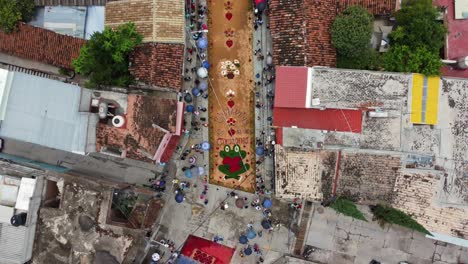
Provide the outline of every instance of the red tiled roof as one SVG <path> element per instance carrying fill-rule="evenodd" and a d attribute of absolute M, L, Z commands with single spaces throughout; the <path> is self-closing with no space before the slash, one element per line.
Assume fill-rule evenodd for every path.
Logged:
<path fill-rule="evenodd" d="M 271 0 L 270 7 L 270 28 L 272 35 L 274 62 L 277 65 L 292 66 L 325 66 L 334 67 L 336 64 L 336 52 L 331 42 L 330 28 L 337 14 L 349 6 L 354 5 L 358 5 L 368 9 L 373 15 L 386 15 L 391 13 L 395 8 L 396 0 L 305 0 L 301 1 L 279 0 Z"/>
<path fill-rule="evenodd" d="M 229 264 L 234 253 L 236 250 L 215 242 L 191 235 L 190 234 L 186 241 L 184 246 L 181 251 L 181 254 L 192 259 L 194 259 L 201 263 L 205 264 Z"/>
<path fill-rule="evenodd" d="M 177 146 L 179 142 L 180 136 L 174 135 L 172 135 L 170 140 L 166 146 L 164 151 L 160 159 L 160 162 L 167 163 L 165 162 L 169 162 L 172 157 Z"/>
<path fill-rule="evenodd" d="M 468 35 L 468 19 L 455 19 L 455 9 L 454 4 L 452 0 L 433 0 L 434 4 L 438 6 L 447 6 L 447 13 L 445 21 L 447 25 L 448 29 L 447 38 L 447 44 L 445 48 L 446 55 L 446 59 L 455 60 L 461 57 L 468 55 L 467 35 Z M 449 66 L 444 66 L 442 69 L 442 75 L 446 76 L 464 78 L 468 78 L 468 70 L 462 70 Z"/>
<path fill-rule="evenodd" d="M 282 108 L 274 107 L 274 126 L 283 127 L 290 127 L 295 126 L 299 128 L 315 129 L 346 132 L 361 133 L 362 129 L 362 112 L 358 110 L 324 109 L 326 110 L 312 109 Z"/>
<path fill-rule="evenodd" d="M 179 91 L 182 85 L 182 73 L 184 49 L 184 45 L 178 44 L 156 43 L 146 43 L 136 48 L 130 57 L 131 66 L 130 71 L 137 81 L 141 81 L 145 83 L 165 88 L 170 88 Z"/>
<path fill-rule="evenodd" d="M 74 58 L 78 57 L 80 49 L 86 42 L 84 39 L 81 39 L 56 33 L 52 31 L 22 23 L 18 25 L 18 30 L 10 34 L 6 34 L 0 31 L 0 52 L 26 59 L 32 60 L 68 69 L 72 69 L 71 63 Z"/>
<path fill-rule="evenodd" d="M 274 105 L 278 107 L 304 108 L 306 105 L 307 79 L 308 79 L 308 67 L 290 67 L 280 66 L 276 68 L 276 93 Z"/>

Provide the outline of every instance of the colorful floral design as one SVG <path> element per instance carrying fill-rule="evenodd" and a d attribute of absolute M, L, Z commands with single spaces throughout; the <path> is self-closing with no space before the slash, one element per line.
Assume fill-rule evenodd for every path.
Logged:
<path fill-rule="evenodd" d="M 229 28 L 225 30 L 224 33 L 227 38 L 231 38 L 234 37 L 235 33 L 233 29 L 231 28 Z"/>
<path fill-rule="evenodd" d="M 250 165 L 242 161 L 246 156 L 246 151 L 241 150 L 240 146 L 236 144 L 232 149 L 229 145 L 225 145 L 224 149 L 220 153 L 221 158 L 223 158 L 222 165 L 218 166 L 219 170 L 226 175 L 224 179 L 233 179 L 240 180 L 240 175 L 250 169 Z"/>
<path fill-rule="evenodd" d="M 231 10 L 233 9 L 233 5 L 235 5 L 230 1 L 228 1 L 224 3 L 225 9 L 226 10 Z"/>
<path fill-rule="evenodd" d="M 230 117 L 230 118 L 226 120 L 227 124 L 230 126 L 231 126 L 235 125 L 236 121 L 234 118 Z"/>
<path fill-rule="evenodd" d="M 238 60 L 233 60 L 237 63 L 234 63 L 229 60 L 222 62 L 221 63 L 221 75 L 230 79 L 233 79 L 235 76 L 240 74 L 240 69 L 239 71 L 240 65 L 240 64 Z"/>

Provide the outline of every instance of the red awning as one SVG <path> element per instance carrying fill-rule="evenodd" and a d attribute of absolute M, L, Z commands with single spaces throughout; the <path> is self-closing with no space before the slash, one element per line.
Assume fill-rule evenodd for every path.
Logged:
<path fill-rule="evenodd" d="M 362 112 L 358 110 L 324 109 L 326 110 L 313 109 L 283 108 L 274 107 L 274 126 L 283 127 L 293 127 L 324 130 L 335 131 L 361 133 L 362 129 Z"/>
<path fill-rule="evenodd" d="M 197 261 L 203 264 L 229 264 L 234 253 L 235 249 L 231 248 L 215 242 L 191 235 L 190 235 L 181 251 L 181 254 L 192 259 Z"/>

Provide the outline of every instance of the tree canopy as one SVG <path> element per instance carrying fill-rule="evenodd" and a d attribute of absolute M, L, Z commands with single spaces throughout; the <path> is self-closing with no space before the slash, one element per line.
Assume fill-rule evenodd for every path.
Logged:
<path fill-rule="evenodd" d="M 95 88 L 101 85 L 106 85 L 127 86 L 132 83 L 133 79 L 129 71 L 129 55 L 136 45 L 141 44 L 143 37 L 137 32 L 134 23 L 127 23 L 114 30 L 110 28 L 106 27 L 102 33 L 98 32 L 94 34 L 88 42 L 81 48 L 79 57 L 74 60 L 72 64 L 77 73 L 87 76 L 89 80 L 86 85 L 91 88 Z"/>
<path fill-rule="evenodd" d="M 440 75 L 440 69 L 443 65 L 439 56 L 439 51 L 444 45 L 445 35 L 447 31 L 443 23 L 437 21 L 438 11 L 432 4 L 431 0 L 407 0 L 400 10 L 396 12 L 395 17 L 397 28 L 389 35 L 390 41 L 390 49 L 385 56 L 385 69 L 390 71 L 409 72 L 421 73 L 427 75 Z"/>
<path fill-rule="evenodd" d="M 331 29 L 332 42 L 337 52 L 337 67 L 342 68 L 375 70 L 380 68 L 380 55 L 370 48 L 370 40 L 372 35 L 373 25 L 373 16 L 365 9 L 359 6 L 352 6 L 348 8 L 341 14 L 336 17 Z"/>
<path fill-rule="evenodd" d="M 410 1 L 394 14 L 397 26 L 397 30 L 391 33 L 389 37 L 392 45 L 405 45 L 412 48 L 425 47 L 429 50 L 438 52 L 444 45 L 445 34 L 447 31 L 444 25 L 437 20 L 439 14 L 437 8 L 432 5 L 431 1 L 423 0 L 416 1 Z"/>
<path fill-rule="evenodd" d="M 421 73 L 428 76 L 440 75 L 440 69 L 443 65 L 443 64 L 438 54 L 430 51 L 425 47 L 420 47 L 413 49 L 408 46 L 404 45 L 400 45 L 391 48 L 388 52 L 385 57 L 385 69 L 389 71 L 404 72 L 408 72 Z"/>
<path fill-rule="evenodd" d="M 372 28 L 373 19 L 372 15 L 364 8 L 357 6 L 352 6 L 348 8 L 341 14 L 336 17 L 331 29 L 332 43 L 336 49 L 338 54 L 343 56 L 350 57 L 358 56 L 369 49 L 370 42 L 373 26 Z"/>
<path fill-rule="evenodd" d="M 28 22 L 32 19 L 35 10 L 35 6 L 33 0 L 0 0 L 0 30 L 1 30 L 7 33 L 10 33 L 14 31 L 18 22 L 21 21 Z"/>

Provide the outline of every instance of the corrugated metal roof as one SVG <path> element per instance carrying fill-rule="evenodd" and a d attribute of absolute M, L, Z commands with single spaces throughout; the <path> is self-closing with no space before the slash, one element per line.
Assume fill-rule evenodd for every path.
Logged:
<path fill-rule="evenodd" d="M 308 67 L 282 67 L 277 67 L 276 70 L 275 101 L 274 103 L 275 107 L 303 108 L 306 107 L 307 80 L 308 78 Z"/>
<path fill-rule="evenodd" d="M 10 90 L 10 94 L 6 111 L 5 118 L 0 129 L 0 135 L 23 141 L 41 145 L 66 151 L 84 153 L 85 149 L 88 114 L 78 112 L 80 97 L 80 87 L 60 82 L 21 73 L 9 73 L 14 75 Z"/>
<path fill-rule="evenodd" d="M 47 6 L 36 8 L 36 13 L 34 19 L 28 24 L 50 30 L 60 34 L 67 35 L 79 38 L 90 39 L 93 33 L 97 32 L 101 32 L 104 30 L 105 10 L 104 6 Z"/>
<path fill-rule="evenodd" d="M 361 133 L 362 129 L 362 112 L 358 110 L 324 109 L 326 110 L 312 109 L 282 108 L 275 107 L 274 112 L 274 126 L 285 127 L 291 127 L 295 126 L 299 128 L 316 129 L 323 130 Z"/>
<path fill-rule="evenodd" d="M 0 161 L 0 166 L 2 169 L 2 173 L 4 173 L 6 169 L 11 170 L 20 175 L 27 173 L 31 176 L 36 176 L 36 185 L 31 199 L 29 205 L 29 209 L 27 212 L 26 226 L 13 227 L 10 223 L 0 223 L 0 264 L 22 264 L 30 260 L 32 253 L 36 227 L 37 217 L 37 213 L 41 201 L 43 185 L 44 183 L 43 171 L 29 168 L 20 165 L 2 161 Z"/>

